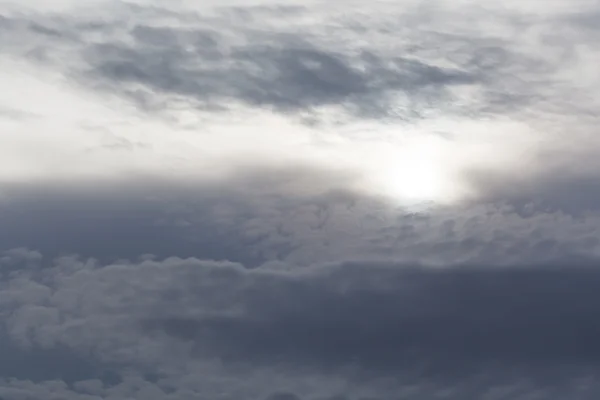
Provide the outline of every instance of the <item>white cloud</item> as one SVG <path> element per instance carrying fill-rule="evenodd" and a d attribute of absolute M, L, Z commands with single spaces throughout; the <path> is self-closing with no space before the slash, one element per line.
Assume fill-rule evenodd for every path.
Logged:
<path fill-rule="evenodd" d="M 576 28 L 561 20 L 563 9 L 535 7 L 537 18 L 516 6 L 501 13 L 488 4 L 482 11 L 467 4 L 432 7 L 401 7 L 382 1 L 368 19 L 361 4 L 346 4 L 343 18 L 333 18 L 334 6 L 305 3 L 306 9 L 282 8 L 262 1 L 257 9 L 245 3 L 231 12 L 224 3 L 212 14 L 184 14 L 182 10 L 199 2 L 150 8 L 116 3 L 95 13 L 9 15 L 4 28 L 10 38 L 2 58 L 3 90 L 0 106 L 32 114 L 31 118 L 5 119 L 2 135 L 3 180 L 41 179 L 82 176 L 111 177 L 137 173 L 200 178 L 253 163 L 279 165 L 291 162 L 352 171 L 364 177 L 354 184 L 380 194 L 408 199 L 444 201 L 480 190 L 461 177 L 465 171 L 490 169 L 508 177 L 526 169 L 533 180 L 545 166 L 538 158 L 539 153 L 565 151 L 564 130 L 570 130 L 568 161 L 596 145 L 590 134 L 594 119 L 572 130 L 572 117 L 559 110 L 577 110 L 581 114 L 593 108 L 587 101 L 599 88 L 590 69 L 597 51 L 591 42 L 579 47 Z M 196 49 L 204 65 L 187 53 L 201 34 L 218 41 L 215 49 Z M 325 123 L 316 128 L 298 124 L 298 118 L 315 118 Z M 304 56 L 321 65 L 316 72 L 298 64 Z M 229 109 L 225 114 L 196 108 L 201 104 Z M 434 139 L 438 144 L 437 152 L 425 151 Z M 348 111 L 367 120 L 348 119 Z M 564 31 L 560 41 L 552 36 L 558 30 Z M 371 120 L 369 114 L 383 119 L 383 123 Z M 329 31 L 331 24 L 338 27 L 334 36 Z M 392 18 L 406 22 L 392 26 Z M 235 22 L 247 19 L 246 28 Z M 174 43 L 151 42 L 161 38 Z M 342 117 L 343 126 L 332 123 Z M 525 31 L 520 19 L 530 26 Z"/>

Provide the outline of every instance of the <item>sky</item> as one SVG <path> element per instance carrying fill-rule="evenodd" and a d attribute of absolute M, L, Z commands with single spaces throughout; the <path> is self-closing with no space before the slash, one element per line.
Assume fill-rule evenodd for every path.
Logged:
<path fill-rule="evenodd" d="M 325 1 L 321 0 L 0 0 L 0 400 L 471 400 L 598 399 L 600 387 L 600 136 L 596 135 L 600 102 L 600 3 L 595 0 L 518 1 L 430 0 Z"/>

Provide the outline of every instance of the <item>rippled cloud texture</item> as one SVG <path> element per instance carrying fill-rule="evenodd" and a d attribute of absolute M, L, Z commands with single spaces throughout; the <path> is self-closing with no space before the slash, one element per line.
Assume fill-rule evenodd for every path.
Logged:
<path fill-rule="evenodd" d="M 600 367 L 600 139 L 596 136 L 600 90 L 599 2 L 593 1 L 522 2 L 422 1 L 231 1 L 0 0 L 0 399 L 125 400 L 216 400 L 597 399 Z"/>

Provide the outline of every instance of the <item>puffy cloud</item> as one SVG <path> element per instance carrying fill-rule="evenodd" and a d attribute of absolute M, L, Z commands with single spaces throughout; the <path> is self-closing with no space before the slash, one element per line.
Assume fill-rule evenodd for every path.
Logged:
<path fill-rule="evenodd" d="M 448 398 L 462 398 L 467 384 L 478 394 L 500 390 L 522 390 L 529 396 L 532 390 L 555 391 L 558 384 L 568 393 L 577 394 L 577 383 L 595 374 L 600 354 L 595 338 L 599 273 L 594 261 L 574 261 L 551 265 L 502 267 L 479 265 L 448 266 L 441 268 L 375 263 L 350 263 L 284 270 L 268 265 L 251 270 L 234 263 L 171 258 L 161 261 L 147 261 L 100 265 L 71 257 L 55 260 L 54 265 L 26 278 L 14 277 L 3 286 L 22 278 L 46 287 L 49 294 L 46 298 L 25 294 L 26 303 L 6 308 L 15 311 L 4 323 L 16 349 L 34 346 L 69 349 L 62 355 L 73 353 L 98 367 L 79 377 L 71 390 L 91 396 L 171 396 L 175 400 L 192 394 L 211 397 L 219 393 L 229 399 L 244 391 L 252 398 L 283 395 L 278 386 L 300 397 L 331 396 L 338 394 L 386 395 L 413 386 L 415 393 L 428 394 L 449 385 Z M 40 309 L 60 317 L 46 320 L 40 325 Z M 57 370 L 72 368 L 56 356 Z M 22 329 L 27 329 L 30 343 L 22 343 Z M 121 377 L 117 380 L 106 376 L 107 368 Z M 3 301 L 18 294 L 3 290 Z M 519 376 L 533 381 L 520 383 Z M 598 390 L 593 384 L 587 391 Z"/>

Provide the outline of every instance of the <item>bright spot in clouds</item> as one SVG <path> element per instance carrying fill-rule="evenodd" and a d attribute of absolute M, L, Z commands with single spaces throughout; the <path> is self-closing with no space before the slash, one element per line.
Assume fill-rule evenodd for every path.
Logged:
<path fill-rule="evenodd" d="M 492 90 L 476 83 L 478 71 L 471 76 L 454 66 L 461 59 L 428 59 L 428 53 L 413 55 L 388 66 L 374 57 L 361 59 L 360 73 L 350 61 L 346 67 L 338 54 L 330 56 L 317 47 L 329 45 L 330 36 L 316 33 L 314 50 L 279 49 L 270 45 L 235 56 L 235 47 L 228 48 L 235 62 L 255 64 L 246 77 L 225 62 L 206 75 L 195 59 L 185 65 L 196 41 L 179 45 L 194 22 L 171 38 L 159 24 L 114 31 L 104 36 L 90 30 L 88 48 L 67 40 L 54 54 L 53 43 L 36 47 L 34 42 L 15 47 L 18 54 L 37 54 L 49 64 L 4 53 L 0 58 L 1 110 L 28 110 L 22 117 L 2 120 L 0 156 L 3 162 L 0 178 L 5 181 L 25 181 L 33 179 L 69 179 L 124 176 L 130 174 L 203 180 L 255 166 L 279 168 L 287 164 L 344 171 L 356 177 L 349 187 L 385 197 L 401 205 L 420 203 L 454 204 L 473 194 L 468 174 L 480 170 L 509 174 L 535 171 L 535 158 L 540 149 L 565 144 L 558 139 L 563 132 L 550 132 L 529 116 L 478 115 L 471 111 L 488 97 L 512 95 L 512 71 L 494 78 Z M 360 113 L 348 116 L 345 101 L 360 111 L 368 110 L 371 102 L 383 100 L 383 115 L 362 119 Z M 382 59 L 397 53 L 387 48 L 401 42 L 385 42 L 391 38 L 384 35 L 370 44 Z M 482 49 L 483 67 L 503 66 L 502 51 Z M 213 97 L 201 97 L 209 90 L 227 111 L 222 113 L 196 107 L 194 101 L 213 101 Z M 140 98 L 142 104 L 157 104 L 149 111 L 117 92 L 131 87 L 133 99 Z M 305 124 L 299 114 L 316 112 L 325 123 Z M 489 34 L 509 38 L 512 27 L 499 25 Z M 79 3 L 64 1 L 49 4 L 58 11 L 74 7 Z M 323 11 L 319 18 L 328 18 L 322 3 L 297 2 Z M 192 1 L 179 4 L 214 10 L 213 3 L 202 5 Z M 103 74 L 117 83 L 113 90 L 94 90 L 115 82 L 101 80 Z M 382 11 L 400 12 L 391 2 L 381 2 Z M 272 80 L 261 80 L 261 67 L 266 71 L 276 70 Z M 107 2 L 106 15 L 117 14 L 118 4 Z M 394 113 L 410 115 L 415 111 L 424 115 L 416 118 L 394 118 Z M 320 21 L 298 17 L 299 27 Z M 389 85 L 377 86 L 386 75 L 391 75 Z M 413 40 L 410 29 L 398 35 Z M 211 46 L 217 33 L 201 43 Z M 455 106 L 464 113 L 444 112 Z M 362 43 L 341 37 L 341 43 Z M 186 68 L 200 68 L 188 77 Z M 255 59 L 248 54 L 265 51 Z M 281 102 L 290 108 L 280 113 Z M 201 54 L 214 62 L 212 53 Z M 347 57 L 357 57 L 351 47 Z M 106 47 L 95 50 L 95 41 Z M 272 65 L 261 65 L 265 56 Z M 36 51 L 26 52 L 27 46 L 34 46 Z M 287 89 L 290 97 L 279 99 Z M 286 29 L 284 24 L 269 29 Z M 127 60 L 133 53 L 140 59 Z M 168 64 L 169 56 L 178 60 Z M 163 72 L 160 62 L 167 62 Z"/>
<path fill-rule="evenodd" d="M 343 128 L 311 128 L 297 124 L 284 117 L 268 112 L 255 112 L 241 107 L 239 117 L 225 119 L 186 110 L 173 114 L 178 122 L 174 126 L 158 116 L 145 116 L 114 98 L 88 93 L 58 76 L 22 63 L 5 60 L 0 71 L 0 81 L 4 89 L 0 95 L 0 106 L 6 109 L 27 109 L 31 116 L 18 123 L 13 122 L 0 132 L 3 145 L 0 150 L 3 165 L 0 176 L 4 181 L 13 181 L 49 178 L 56 179 L 114 177 L 127 173 L 167 175 L 178 174 L 196 179 L 204 179 L 215 173 L 253 162 L 257 164 L 303 164 L 327 167 L 346 168 L 362 178 L 363 187 L 373 193 L 389 197 L 402 203 L 446 201 L 456 196 L 458 182 L 454 182 L 444 139 L 406 124 L 376 124 L 364 125 L 349 132 Z M 329 143 L 323 147 L 314 138 L 318 134 Z"/>
<path fill-rule="evenodd" d="M 452 197 L 452 179 L 449 173 L 450 165 L 445 164 L 438 147 L 432 138 L 424 138 L 414 143 L 407 143 L 403 145 L 389 145 L 378 154 L 373 155 L 374 166 L 373 170 L 374 180 L 381 185 L 380 189 L 387 195 L 401 202 L 446 202 Z"/>
<path fill-rule="evenodd" d="M 4 128 L 0 130 L 2 167 L 0 180 L 15 182 L 37 179 L 86 179 L 120 177 L 131 174 L 199 180 L 211 179 L 250 165 L 267 166 L 305 165 L 347 171 L 356 176 L 355 189 L 385 197 L 401 205 L 420 203 L 451 204 L 468 195 L 468 187 L 461 173 L 477 167 L 503 169 L 512 168 L 536 149 L 536 132 L 511 121 L 434 118 L 418 122 L 365 122 L 343 126 L 330 125 L 311 127 L 276 113 L 238 106 L 236 116 L 223 116 L 187 109 L 173 111 L 169 116 L 145 114 L 119 98 L 89 92 L 56 74 L 6 58 L 0 70 L 0 81 L 4 89 L 0 94 L 0 107 L 5 110 L 26 109 L 29 114 L 20 120 L 4 120 Z"/>

